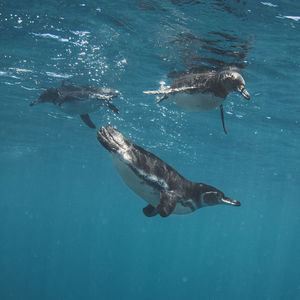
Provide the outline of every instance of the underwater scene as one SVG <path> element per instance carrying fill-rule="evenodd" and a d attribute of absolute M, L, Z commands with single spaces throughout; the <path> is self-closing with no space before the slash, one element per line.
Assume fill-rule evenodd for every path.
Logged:
<path fill-rule="evenodd" d="M 199 0 L 30 0 L 14 1 L 0 0 L 0 296 L 0 300 L 153 300 L 172 299 L 205 300 L 300 299 L 300 7 L 300 1 Z"/>

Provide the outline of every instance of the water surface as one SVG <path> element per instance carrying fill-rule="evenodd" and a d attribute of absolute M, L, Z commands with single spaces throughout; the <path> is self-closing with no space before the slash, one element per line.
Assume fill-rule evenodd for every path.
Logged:
<path fill-rule="evenodd" d="M 300 234 L 299 169 L 300 131 L 299 106 L 300 58 L 299 26 L 300 6 L 296 1 L 166 1 L 137 0 L 133 1 L 2 1 L 0 5 L 0 96 L 0 299 L 9 299 L 167 299 L 300 299 Z M 108 153 L 97 141 L 96 132 L 85 126 L 78 116 L 67 116 L 51 104 L 29 107 L 30 103 L 46 88 L 59 86 L 63 80 L 85 84 L 111 87 L 120 90 L 120 97 L 113 102 L 120 110 L 118 117 L 105 108 L 90 115 L 98 128 L 109 121 L 138 144 L 162 158 L 188 179 L 213 185 L 243 203 L 241 207 L 218 206 L 199 210 L 190 215 L 146 218 L 141 210 L 146 204 L 125 186 L 113 167 Z M 142 91 L 170 84 L 182 71 L 225 67 L 239 68 L 252 99 L 248 102 L 237 94 L 230 94 L 224 103 L 225 116 L 228 135 L 223 132 L 218 110 L 202 113 L 187 113 L 168 101 L 156 105 L 154 96 L 144 95 Z"/>

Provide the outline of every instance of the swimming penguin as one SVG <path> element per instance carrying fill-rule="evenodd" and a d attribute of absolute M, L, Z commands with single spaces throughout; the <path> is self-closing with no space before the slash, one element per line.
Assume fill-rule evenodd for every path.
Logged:
<path fill-rule="evenodd" d="M 119 131 L 114 127 L 108 125 L 105 127 L 101 127 L 97 134 L 98 141 L 111 153 L 114 165 L 123 180 L 134 192 L 149 204 L 143 210 L 144 214 L 149 218 L 158 214 L 163 217 L 167 217 L 171 214 L 189 214 L 202 207 L 220 204 L 226 204 L 236 206 L 241 206 L 239 201 L 226 197 L 223 192 L 212 186 L 207 185 L 203 183 L 195 183 L 188 180 L 183 177 L 174 169 L 156 156 L 140 147 L 129 140 Z"/>
<path fill-rule="evenodd" d="M 148 91 L 144 91 L 145 94 L 158 95 L 162 95 L 164 96 L 157 101 L 160 102 L 170 97 L 171 100 L 184 109 L 190 111 L 208 111 L 220 106 L 221 116 L 224 132 L 227 133 L 224 120 L 223 102 L 230 92 L 239 92 L 242 96 L 248 100 L 250 100 L 250 95 L 245 88 L 245 82 L 242 76 L 238 72 L 231 70 L 223 70 L 221 71 L 209 70 L 199 73 L 192 73 L 184 75 L 175 80 L 170 87 L 164 90 Z"/>
<path fill-rule="evenodd" d="M 79 114 L 81 118 L 87 126 L 94 129 L 96 127 L 90 118 L 88 114 L 97 110 L 102 106 L 106 105 L 112 110 L 116 113 L 120 113 L 119 112 L 118 108 L 112 104 L 111 99 L 118 96 L 118 91 L 113 89 L 96 87 L 90 86 L 86 86 L 66 85 L 64 81 L 59 88 L 50 88 L 45 90 L 38 98 L 38 99 L 29 104 L 32 106 L 39 103 L 51 102 L 56 105 L 64 112 L 71 115 L 75 114 Z"/>

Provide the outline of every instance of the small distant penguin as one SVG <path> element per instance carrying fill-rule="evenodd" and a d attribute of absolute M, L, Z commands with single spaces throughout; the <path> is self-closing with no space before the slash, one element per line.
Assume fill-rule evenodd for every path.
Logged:
<path fill-rule="evenodd" d="M 164 90 L 148 91 L 144 91 L 145 94 L 158 95 L 164 95 L 156 102 L 161 102 L 169 97 L 176 104 L 186 110 L 191 111 L 208 111 L 220 106 L 221 116 L 224 131 L 227 135 L 227 132 L 224 121 L 223 102 L 230 92 L 239 92 L 242 96 L 248 100 L 250 100 L 250 95 L 245 87 L 245 82 L 242 76 L 238 72 L 230 70 L 214 71 L 216 70 L 210 70 L 199 73 L 194 73 L 186 74 L 176 79 L 169 88 Z"/>
<path fill-rule="evenodd" d="M 149 204 L 142 210 L 146 217 L 152 217 L 158 214 L 163 217 L 167 217 L 171 214 L 189 214 L 202 207 L 223 204 L 237 206 L 241 205 L 239 201 L 226 197 L 223 192 L 212 186 L 207 185 L 203 183 L 195 183 L 188 180 L 179 174 L 176 170 L 154 155 L 135 144 L 128 139 L 118 130 L 110 125 L 106 125 L 106 127 L 101 127 L 97 134 L 98 141 L 111 153 L 114 165 L 123 180 L 134 192 Z"/>
<path fill-rule="evenodd" d="M 113 89 L 96 87 L 94 86 L 88 86 L 66 85 L 64 80 L 59 88 L 50 88 L 45 90 L 38 98 L 38 99 L 29 104 L 31 106 L 40 103 L 50 102 L 57 106 L 64 112 L 70 115 L 79 114 L 81 118 L 88 127 L 95 129 L 96 127 L 90 118 L 88 114 L 97 110 L 102 106 L 105 105 L 107 106 L 116 113 L 120 113 L 118 109 L 110 100 L 118 96 L 118 91 Z"/>

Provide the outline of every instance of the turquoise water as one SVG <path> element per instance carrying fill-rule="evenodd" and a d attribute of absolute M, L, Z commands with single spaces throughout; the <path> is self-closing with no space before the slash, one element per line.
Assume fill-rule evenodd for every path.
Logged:
<path fill-rule="evenodd" d="M 300 299 L 300 173 L 300 119 L 299 115 L 300 49 L 299 33 L 300 4 L 296 1 L 166 1 L 143 0 L 129 1 L 24 1 L 1 1 L 0 6 L 0 139 L 0 299 L 44 300 L 71 299 Z M 145 202 L 137 197 L 121 180 L 113 167 L 109 154 L 97 141 L 95 131 L 87 127 L 78 116 L 67 116 L 51 104 L 30 107 L 29 103 L 36 99 L 45 88 L 58 87 L 62 80 L 114 88 L 120 90 L 120 97 L 113 101 L 121 112 L 117 116 L 105 108 L 90 115 L 98 128 L 109 121 L 136 143 L 160 157 L 175 168 L 188 179 L 213 185 L 242 203 L 241 207 L 218 206 L 201 209 L 189 215 L 147 218 L 142 213 Z M 155 103 L 155 96 L 143 95 L 142 90 L 158 89 L 163 84 L 169 85 L 177 72 L 200 67 L 220 67 L 239 66 L 252 100 L 247 101 L 235 93 L 229 95 L 224 104 L 228 135 L 224 135 L 218 110 L 200 113 L 185 112 L 170 102 Z"/>

